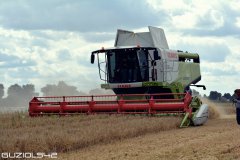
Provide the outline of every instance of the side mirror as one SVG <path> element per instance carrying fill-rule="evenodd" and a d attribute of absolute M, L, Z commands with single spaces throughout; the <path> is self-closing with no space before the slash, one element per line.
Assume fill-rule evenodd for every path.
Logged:
<path fill-rule="evenodd" d="M 155 60 L 160 60 L 161 59 L 159 55 L 158 56 L 158 51 L 156 50 L 155 49 L 153 53 L 154 59 Z"/>
<path fill-rule="evenodd" d="M 156 66 L 156 61 L 154 60 L 152 60 L 151 63 L 152 66 Z"/>
<path fill-rule="evenodd" d="M 204 85 L 191 85 L 189 86 L 201 87 L 204 89 L 202 90 L 206 90 L 206 86 Z"/>
<path fill-rule="evenodd" d="M 203 89 L 204 90 L 206 90 L 206 86 L 204 84 Z"/>
<path fill-rule="evenodd" d="M 91 54 L 91 63 L 94 64 L 95 59 L 95 55 L 93 54 Z"/>

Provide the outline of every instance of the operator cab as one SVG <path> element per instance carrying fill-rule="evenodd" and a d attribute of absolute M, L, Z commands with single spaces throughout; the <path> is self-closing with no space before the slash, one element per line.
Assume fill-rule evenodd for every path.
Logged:
<path fill-rule="evenodd" d="M 130 50 L 115 50 L 107 52 L 108 66 L 107 65 L 108 73 L 108 82 L 111 83 L 123 83 L 136 82 L 147 81 L 148 79 L 148 54 L 146 51 L 142 50 L 134 50 L 128 49 Z"/>
<path fill-rule="evenodd" d="M 103 81 L 104 80 L 108 83 L 127 83 L 140 82 L 149 81 L 149 67 L 154 67 L 154 61 L 160 57 L 155 55 L 152 57 L 150 53 L 153 53 L 158 54 L 157 50 L 156 48 L 152 48 L 146 47 L 148 48 L 140 47 L 132 47 L 130 48 L 119 48 L 103 50 L 99 50 L 92 52 L 91 63 L 94 63 L 95 56 L 93 55 L 97 53 L 99 68 L 100 77 Z M 100 62 L 99 53 L 105 53 L 105 59 L 101 62 Z M 105 63 L 105 70 L 101 68 L 101 63 Z M 104 77 L 108 78 L 107 79 L 103 79 L 103 77 Z M 102 76 L 102 71 L 104 75 L 105 76 Z"/>

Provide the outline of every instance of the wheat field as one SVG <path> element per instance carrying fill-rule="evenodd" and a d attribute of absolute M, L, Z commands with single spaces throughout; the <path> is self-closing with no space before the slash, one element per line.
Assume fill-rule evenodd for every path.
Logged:
<path fill-rule="evenodd" d="M 192 146 L 189 142 L 194 141 L 200 143 L 208 144 L 209 139 L 205 140 L 200 137 L 205 136 L 212 139 L 225 136 L 224 132 L 226 131 L 226 135 L 236 135 L 238 131 L 234 122 L 235 107 L 228 103 L 217 103 L 204 99 L 203 102 L 209 104 L 210 111 L 209 120 L 206 125 L 199 127 L 191 127 L 187 129 L 178 129 L 182 118 L 181 116 L 161 117 L 157 117 L 134 115 L 86 115 L 64 116 L 57 116 L 29 117 L 26 112 L 6 113 L 0 113 L 0 153 L 7 152 L 13 153 L 16 152 L 43 152 L 47 153 L 52 152 L 57 152 L 60 159 L 68 159 L 69 156 L 72 159 L 78 159 L 79 154 L 86 159 L 93 159 L 95 154 L 101 154 L 103 159 L 107 159 L 110 153 L 99 153 L 100 151 L 95 147 L 106 148 L 112 152 L 117 152 L 111 157 L 117 157 L 118 153 L 123 160 L 125 156 L 123 152 L 128 152 L 125 147 L 115 150 L 111 147 L 113 146 L 117 148 L 118 145 L 132 145 L 131 141 L 133 141 L 136 148 L 145 147 L 151 146 L 157 151 L 159 151 L 156 145 L 162 146 L 161 152 L 166 152 L 162 149 L 170 150 L 179 145 L 178 141 L 186 145 Z M 182 151 L 180 148 L 176 150 L 176 155 L 172 154 L 173 160 L 181 153 L 187 153 L 182 156 L 190 154 L 189 152 L 185 151 L 183 146 Z M 236 154 L 230 154 L 230 156 L 237 156 L 238 147 L 238 140 L 235 140 L 231 147 L 233 147 Z M 136 153 L 144 159 L 148 159 L 142 152 L 141 150 L 133 149 L 131 153 Z M 147 144 L 142 146 L 136 143 L 140 140 Z M 176 143 L 176 146 L 164 146 L 165 142 L 167 144 Z M 149 154 L 150 157 L 159 152 Z M 127 159 L 133 159 L 130 154 Z M 213 154 L 218 153 L 218 152 L 214 150 Z M 213 141 L 213 146 L 217 142 Z M 154 137 L 159 137 L 158 139 L 154 139 Z M 187 141 L 183 140 L 188 137 Z M 215 134 L 215 137 L 210 135 Z M 204 150 L 198 153 L 205 152 Z M 223 153 L 228 152 L 224 150 Z"/>

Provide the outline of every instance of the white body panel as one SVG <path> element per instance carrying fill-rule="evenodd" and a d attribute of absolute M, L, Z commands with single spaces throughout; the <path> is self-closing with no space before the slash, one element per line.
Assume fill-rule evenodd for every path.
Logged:
<path fill-rule="evenodd" d="M 149 26 L 149 32 L 141 32 L 135 33 L 131 31 L 122 30 L 118 30 L 115 41 L 115 47 L 124 46 L 136 46 L 138 45 L 142 47 L 153 47 L 160 48 L 169 49 L 167 41 L 163 29 Z"/>
<path fill-rule="evenodd" d="M 148 27 L 150 32 L 150 33 L 154 46 L 158 48 L 169 49 L 169 48 L 165 35 L 164 30 L 160 28 L 150 26 Z"/>
<path fill-rule="evenodd" d="M 194 125 L 196 126 L 204 124 L 208 119 L 208 111 L 209 113 L 208 105 L 206 104 L 202 104 L 196 114 L 192 120 Z"/>
<path fill-rule="evenodd" d="M 166 82 L 170 83 L 174 82 L 177 78 L 179 69 L 178 71 L 179 66 L 178 55 L 177 51 L 165 49 L 158 49 L 159 56 L 162 58 L 160 60 L 156 60 L 156 66 L 154 67 L 157 73 L 157 80 L 155 81 L 162 82 Z M 149 77 L 151 77 L 151 71 L 153 67 L 151 66 L 151 62 L 149 65 Z M 150 51 L 149 56 L 153 57 L 153 52 L 152 54 Z M 152 79 L 148 80 L 151 81 L 152 81 Z"/>
<path fill-rule="evenodd" d="M 164 70 L 164 81 L 169 82 L 167 83 L 171 83 L 177 79 L 178 75 L 178 64 L 179 66 L 178 57 L 178 53 L 176 51 L 172 50 L 161 50 L 162 57 L 162 61 Z"/>

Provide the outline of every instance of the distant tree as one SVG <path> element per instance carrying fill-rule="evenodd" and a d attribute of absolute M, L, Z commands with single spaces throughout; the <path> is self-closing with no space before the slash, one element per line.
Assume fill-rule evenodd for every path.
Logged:
<path fill-rule="evenodd" d="M 53 85 L 47 84 L 45 87 L 41 88 L 41 92 L 43 93 L 43 97 L 44 96 L 54 95 L 55 91 L 56 85 Z"/>
<path fill-rule="evenodd" d="M 22 89 L 20 85 L 16 84 L 12 85 L 8 88 L 7 94 L 8 92 L 8 96 L 11 96 L 9 97 L 14 96 L 21 96 L 21 91 Z"/>
<path fill-rule="evenodd" d="M 4 85 L 2 84 L 0 84 L 0 99 L 2 99 L 4 95 Z"/>
<path fill-rule="evenodd" d="M 68 85 L 63 81 L 59 81 L 57 85 L 53 84 L 54 85 L 50 84 L 47 84 L 45 87 L 41 88 L 41 92 L 43 93 L 43 96 L 66 96 L 71 95 L 69 96 L 74 95 L 72 96 L 77 95 L 86 95 L 85 93 L 81 92 L 80 93 L 77 89 L 77 87 Z"/>
<path fill-rule="evenodd" d="M 209 99 L 212 100 L 219 100 L 221 98 L 222 94 L 216 91 L 210 91 Z"/>
<path fill-rule="evenodd" d="M 37 93 L 35 93 L 35 89 L 34 85 L 30 84 L 25 85 L 21 86 L 17 84 L 13 84 L 15 85 L 11 85 L 8 89 L 8 95 L 4 100 L 4 106 L 17 107 L 26 107 L 28 106 L 28 102 L 30 101 L 32 97 L 37 95 Z"/>
<path fill-rule="evenodd" d="M 80 93 L 77 89 L 77 87 L 68 85 L 63 81 L 59 81 L 58 85 L 57 86 L 57 91 L 62 94 L 65 95 L 79 95 L 83 93 Z"/>
<path fill-rule="evenodd" d="M 32 95 L 33 94 L 35 89 L 34 86 L 35 85 L 29 84 L 25 85 L 23 85 L 22 88 L 22 92 L 23 92 L 28 95 Z"/>
<path fill-rule="evenodd" d="M 230 93 L 226 93 L 222 96 L 225 98 L 229 100 L 233 99 L 232 98 L 232 97 Z"/>
<path fill-rule="evenodd" d="M 25 84 L 27 85 L 23 85 L 22 88 L 21 92 L 23 96 L 24 99 L 28 101 L 33 97 L 36 96 L 38 96 L 38 93 L 35 92 L 35 88 L 33 84 Z"/>

